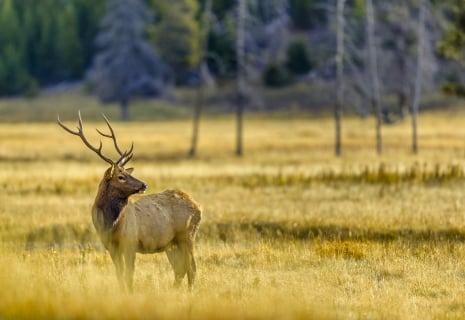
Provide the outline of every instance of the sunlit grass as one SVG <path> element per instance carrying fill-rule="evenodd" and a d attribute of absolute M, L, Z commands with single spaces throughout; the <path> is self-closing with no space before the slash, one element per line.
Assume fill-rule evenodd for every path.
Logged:
<path fill-rule="evenodd" d="M 465 221 L 464 216 L 465 114 L 424 114 L 420 118 L 420 154 L 410 153 L 410 130 L 408 121 L 384 128 L 384 155 L 375 154 L 373 120 L 350 118 L 344 121 L 343 158 L 333 157 L 333 122 L 328 118 L 247 115 L 245 126 L 245 158 L 234 158 L 234 118 L 227 116 L 202 120 L 198 158 L 187 159 L 191 126 L 189 121 L 120 123 L 113 121 L 122 147 L 134 142 L 134 175 L 149 184 L 149 193 L 177 187 L 191 194 L 205 208 L 196 248 L 199 274 L 194 291 L 172 289 L 173 276 L 164 254 L 137 256 L 134 294 L 120 293 L 109 255 L 102 248 L 91 223 L 90 208 L 106 165 L 77 138 L 66 133 L 54 123 L 55 114 L 44 124 L 0 124 L 0 202 L 0 263 L 5 269 L 0 275 L 0 318 L 70 318 L 113 319 L 128 318 L 287 319 L 328 318 L 347 319 L 462 318 L 465 314 Z M 86 121 L 86 113 L 82 112 L 89 139 L 97 145 L 99 138 L 94 128 L 106 128 L 103 122 Z M 61 119 L 71 126 L 75 126 L 77 115 L 65 113 Z M 104 141 L 104 152 L 114 156 L 110 141 Z"/>
<path fill-rule="evenodd" d="M 450 318 L 463 316 L 465 292 L 462 285 L 465 266 L 462 257 L 465 249 L 463 244 L 394 242 L 387 244 L 364 242 L 292 242 L 261 241 L 227 246 L 205 242 L 199 248 L 198 259 L 200 268 L 197 286 L 191 294 L 186 290 L 174 290 L 171 286 L 171 270 L 163 256 L 140 256 L 136 266 L 134 295 L 121 293 L 116 283 L 108 254 L 91 248 L 21 252 L 3 248 L 0 260 L 10 271 L 1 274 L 2 286 L 0 305 L 3 316 L 34 318 L 182 318 L 267 318 L 373 318 Z"/>

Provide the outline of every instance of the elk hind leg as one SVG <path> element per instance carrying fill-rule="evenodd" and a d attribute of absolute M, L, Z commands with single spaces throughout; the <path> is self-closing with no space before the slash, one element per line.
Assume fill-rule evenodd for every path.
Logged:
<path fill-rule="evenodd" d="M 175 280 L 174 285 L 175 287 L 179 287 L 184 277 L 187 272 L 187 269 L 185 264 L 184 253 L 178 245 L 174 245 L 173 247 L 169 248 L 166 252 L 168 259 L 173 269 L 175 276 Z"/>
<path fill-rule="evenodd" d="M 188 236 L 186 240 L 186 257 L 185 255 L 187 269 L 188 269 L 187 273 L 189 289 L 190 287 L 192 289 L 195 279 L 196 275 L 196 264 L 194 256 L 194 246 L 196 234 L 199 228 L 201 220 L 201 212 L 199 208 L 192 216 L 189 226 L 190 231 Z"/>
<path fill-rule="evenodd" d="M 196 264 L 193 252 L 194 251 L 194 247 L 192 241 L 188 241 L 185 246 L 184 254 L 185 264 L 187 271 L 188 285 L 191 290 L 193 287 L 196 275 Z"/>

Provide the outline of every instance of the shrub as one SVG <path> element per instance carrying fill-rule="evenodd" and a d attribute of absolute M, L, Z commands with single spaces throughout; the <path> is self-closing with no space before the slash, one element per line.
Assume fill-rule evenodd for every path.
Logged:
<path fill-rule="evenodd" d="M 268 65 L 265 70 L 263 74 L 263 81 L 266 86 L 271 87 L 282 87 L 287 85 L 291 83 L 292 81 L 291 77 L 288 71 L 283 66 L 273 63 Z"/>
<path fill-rule="evenodd" d="M 311 57 L 307 46 L 304 41 L 300 40 L 296 40 L 290 44 L 287 50 L 287 60 L 286 65 L 289 70 L 293 73 L 297 75 L 302 75 L 308 73 L 314 66 L 314 62 Z"/>
<path fill-rule="evenodd" d="M 294 26 L 299 29 L 310 29 L 318 25 L 325 24 L 327 19 L 326 8 L 326 0 L 290 0 L 289 12 L 291 20 Z"/>

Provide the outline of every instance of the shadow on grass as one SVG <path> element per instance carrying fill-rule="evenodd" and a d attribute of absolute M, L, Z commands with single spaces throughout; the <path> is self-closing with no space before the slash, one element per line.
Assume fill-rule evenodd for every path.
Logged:
<path fill-rule="evenodd" d="M 242 238 L 252 237 L 257 236 L 261 238 L 271 239 L 294 240 L 314 240 L 349 241 L 347 240 L 358 241 L 388 242 L 395 241 L 413 241 L 418 242 L 441 241 L 448 241 L 465 242 L 465 230 L 452 228 L 432 230 L 433 229 L 414 229 L 410 228 L 396 229 L 367 229 L 333 225 L 319 225 L 301 224 L 293 222 L 265 222 L 235 223 L 221 223 L 202 226 L 201 236 L 209 239 L 217 239 L 226 242 L 233 242 Z"/>
<path fill-rule="evenodd" d="M 452 228 L 444 229 L 413 229 L 409 228 L 399 229 L 367 229 L 333 225 L 319 225 L 301 224 L 293 222 L 229 222 L 227 223 L 217 223 L 201 225 L 198 237 L 200 241 L 231 243 L 242 241 L 261 239 L 287 241 L 297 240 L 344 241 L 377 242 L 384 243 L 396 241 L 413 242 L 465 242 L 465 230 Z M 87 245 L 102 248 L 92 225 L 55 224 L 34 229 L 27 233 L 25 248 L 29 250 L 42 247 L 61 247 Z"/>

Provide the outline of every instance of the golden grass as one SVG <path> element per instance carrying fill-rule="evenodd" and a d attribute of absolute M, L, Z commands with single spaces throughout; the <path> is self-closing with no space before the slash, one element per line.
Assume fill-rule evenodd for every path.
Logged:
<path fill-rule="evenodd" d="M 202 121 L 198 159 L 188 161 L 185 156 L 189 146 L 190 122 L 182 121 L 114 124 L 123 146 L 135 142 L 135 176 L 148 183 L 152 193 L 169 188 L 179 188 L 191 194 L 204 207 L 204 219 L 200 228 L 197 249 L 199 271 L 197 285 L 192 293 L 172 288 L 172 272 L 164 255 L 139 255 L 137 259 L 134 294 L 119 293 L 111 260 L 99 243 L 91 223 L 90 210 L 97 186 L 106 166 L 75 137 L 69 135 L 53 123 L 0 125 L 0 185 L 3 191 L 0 198 L 0 262 L 4 270 L 0 275 L 0 318 L 173 319 L 211 318 L 240 319 L 305 319 L 309 318 L 366 319 L 394 318 L 459 319 L 465 317 L 465 243 L 464 195 L 465 114 L 423 114 L 420 119 L 420 155 L 409 153 L 410 134 L 408 122 L 384 127 L 385 153 L 381 156 L 374 154 L 373 121 L 353 118 L 344 121 L 344 155 L 339 160 L 332 155 L 332 119 L 303 117 L 247 117 L 245 129 L 245 158 L 233 157 L 234 121 L 229 116 Z M 85 122 L 89 138 L 98 142 L 94 127 L 105 128 L 102 122 Z M 61 118 L 73 126 L 75 118 Z M 114 155 L 107 140 L 106 151 Z"/>

